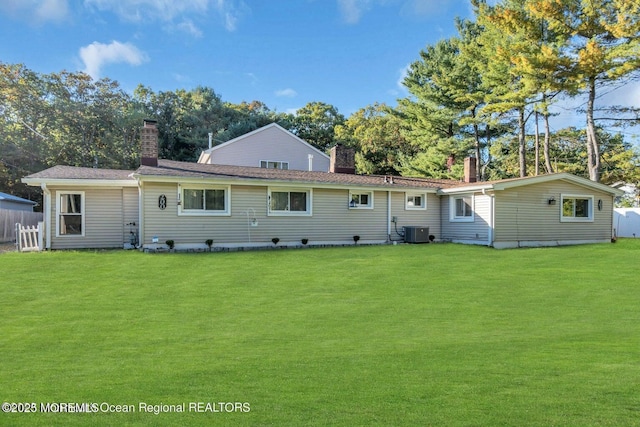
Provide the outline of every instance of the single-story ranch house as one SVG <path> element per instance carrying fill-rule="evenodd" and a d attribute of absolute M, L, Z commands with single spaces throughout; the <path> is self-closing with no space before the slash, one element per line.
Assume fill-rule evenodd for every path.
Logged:
<path fill-rule="evenodd" d="M 279 238 L 279 245 L 302 246 L 303 239 L 311 245 L 353 244 L 355 239 L 362 243 L 386 243 L 399 240 L 422 242 L 433 240 L 485 245 L 500 248 L 610 242 L 613 237 L 613 203 L 620 190 L 565 173 L 488 182 L 471 182 L 475 174 L 472 161 L 465 161 L 465 181 L 355 174 L 352 150 L 339 147 L 332 149 L 329 171 L 308 170 L 281 168 L 267 162 L 250 166 L 184 162 L 158 159 L 157 127 L 154 121 L 146 121 L 142 129 L 141 166 L 135 171 L 56 166 L 23 178 L 26 184 L 42 187 L 44 195 L 44 240 L 46 249 L 132 247 L 148 249 L 166 248 L 166 240 L 174 240 L 176 249 L 205 249 L 210 238 L 214 248 L 273 246 L 272 239 Z M 299 144 L 299 138 L 270 138 L 266 142 L 279 157 L 262 160 L 295 163 L 278 144 Z M 261 134 L 259 130 L 233 144 L 235 150 L 241 150 L 243 140 L 254 144 Z M 309 154 L 301 151 L 302 159 Z"/>

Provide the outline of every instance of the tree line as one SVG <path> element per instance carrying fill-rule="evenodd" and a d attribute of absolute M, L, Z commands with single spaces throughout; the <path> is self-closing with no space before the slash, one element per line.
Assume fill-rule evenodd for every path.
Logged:
<path fill-rule="evenodd" d="M 475 16 L 473 20 L 456 20 L 457 35 L 425 47 L 409 68 L 403 83 L 410 94 L 393 107 L 375 103 L 345 117 L 333 105 L 313 101 L 292 114 L 274 111 L 258 100 L 236 104 L 226 102 L 209 86 L 158 92 L 141 84 L 130 95 L 115 81 L 105 78 L 95 81 L 82 72 L 36 73 L 24 65 L 0 63 L 0 190 L 37 200 L 37 190 L 20 184 L 21 177 L 57 164 L 106 168 L 133 169 L 138 166 L 140 125 L 145 117 L 158 120 L 161 158 L 194 161 L 208 145 L 208 133 L 212 133 L 214 146 L 274 121 L 323 151 L 338 143 L 355 147 L 357 172 L 460 179 L 463 157 L 475 156 L 479 181 L 566 171 L 604 183 L 640 181 L 640 152 L 615 127 L 640 125 L 640 109 L 597 104 L 600 94 L 614 86 L 623 85 L 640 76 L 640 3 L 626 0 L 504 0 L 492 6 L 484 0 L 472 0 Z M 551 125 L 553 104 L 574 97 L 584 97 L 584 127 L 554 130 Z"/>

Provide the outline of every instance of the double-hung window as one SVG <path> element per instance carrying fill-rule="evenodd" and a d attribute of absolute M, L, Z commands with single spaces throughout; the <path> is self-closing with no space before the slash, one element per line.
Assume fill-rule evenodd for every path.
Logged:
<path fill-rule="evenodd" d="M 373 209 L 373 192 L 369 191 L 350 191 L 349 196 L 349 209 Z"/>
<path fill-rule="evenodd" d="M 593 222 L 593 196 L 575 195 L 562 195 L 561 196 L 561 222 Z"/>
<path fill-rule="evenodd" d="M 474 210 L 473 212 L 474 199 L 473 195 L 461 195 L 457 196 L 450 196 L 450 221 L 457 222 L 474 222 Z"/>
<path fill-rule="evenodd" d="M 426 210 L 426 193 L 406 193 L 405 198 L 405 210 Z"/>
<path fill-rule="evenodd" d="M 312 210 L 311 207 L 312 194 L 311 190 L 301 189 L 269 189 L 268 194 L 268 205 L 269 215 L 302 215 L 300 216 L 311 215 Z"/>
<path fill-rule="evenodd" d="M 68 236 L 84 236 L 85 230 L 85 199 L 84 192 L 59 192 L 58 195 L 56 205 L 58 223 L 56 228 L 56 232 L 57 237 Z"/>
<path fill-rule="evenodd" d="M 179 186 L 179 190 L 181 202 L 179 206 L 179 215 L 229 215 L 229 199 L 230 191 L 229 187 L 213 187 L 197 185 L 184 184 Z"/>

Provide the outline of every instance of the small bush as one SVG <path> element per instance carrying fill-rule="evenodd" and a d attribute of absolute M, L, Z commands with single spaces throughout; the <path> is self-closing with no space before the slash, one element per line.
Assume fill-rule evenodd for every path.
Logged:
<path fill-rule="evenodd" d="M 165 241 L 166 245 L 170 248 L 168 249 L 174 249 L 175 244 L 174 240 L 170 240 L 172 239 Z"/>
<path fill-rule="evenodd" d="M 280 240 L 279 238 L 275 237 L 276 238 L 272 238 L 271 240 L 275 246 L 276 245 L 277 245 Z"/>

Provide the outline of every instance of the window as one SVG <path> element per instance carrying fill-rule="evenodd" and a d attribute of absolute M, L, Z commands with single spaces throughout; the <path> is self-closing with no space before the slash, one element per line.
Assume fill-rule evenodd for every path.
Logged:
<path fill-rule="evenodd" d="M 349 192 L 349 209 L 373 209 L 373 192 Z"/>
<path fill-rule="evenodd" d="M 56 210 L 57 209 L 58 224 L 56 236 L 60 237 L 65 236 L 84 236 L 85 226 L 84 227 L 85 219 L 84 214 L 85 210 L 84 203 L 84 192 L 78 192 L 70 193 L 62 192 L 58 194 Z"/>
<path fill-rule="evenodd" d="M 280 161 L 260 161 L 260 168 L 279 169 L 288 170 L 289 166 L 288 162 Z"/>
<path fill-rule="evenodd" d="M 462 196 L 450 196 L 450 220 L 456 222 L 474 222 L 474 213 L 473 209 L 474 197 L 471 195 L 466 195 Z"/>
<path fill-rule="evenodd" d="M 269 190 L 269 214 L 280 215 L 311 215 L 311 190 L 279 190 Z"/>
<path fill-rule="evenodd" d="M 426 210 L 426 193 L 406 193 L 405 209 L 410 210 Z"/>
<path fill-rule="evenodd" d="M 179 187 L 181 202 L 179 206 L 179 214 L 184 215 L 229 215 L 229 187 L 206 187 L 188 184 Z"/>
<path fill-rule="evenodd" d="M 561 221 L 566 222 L 593 222 L 593 196 L 571 195 L 561 195 Z"/>

